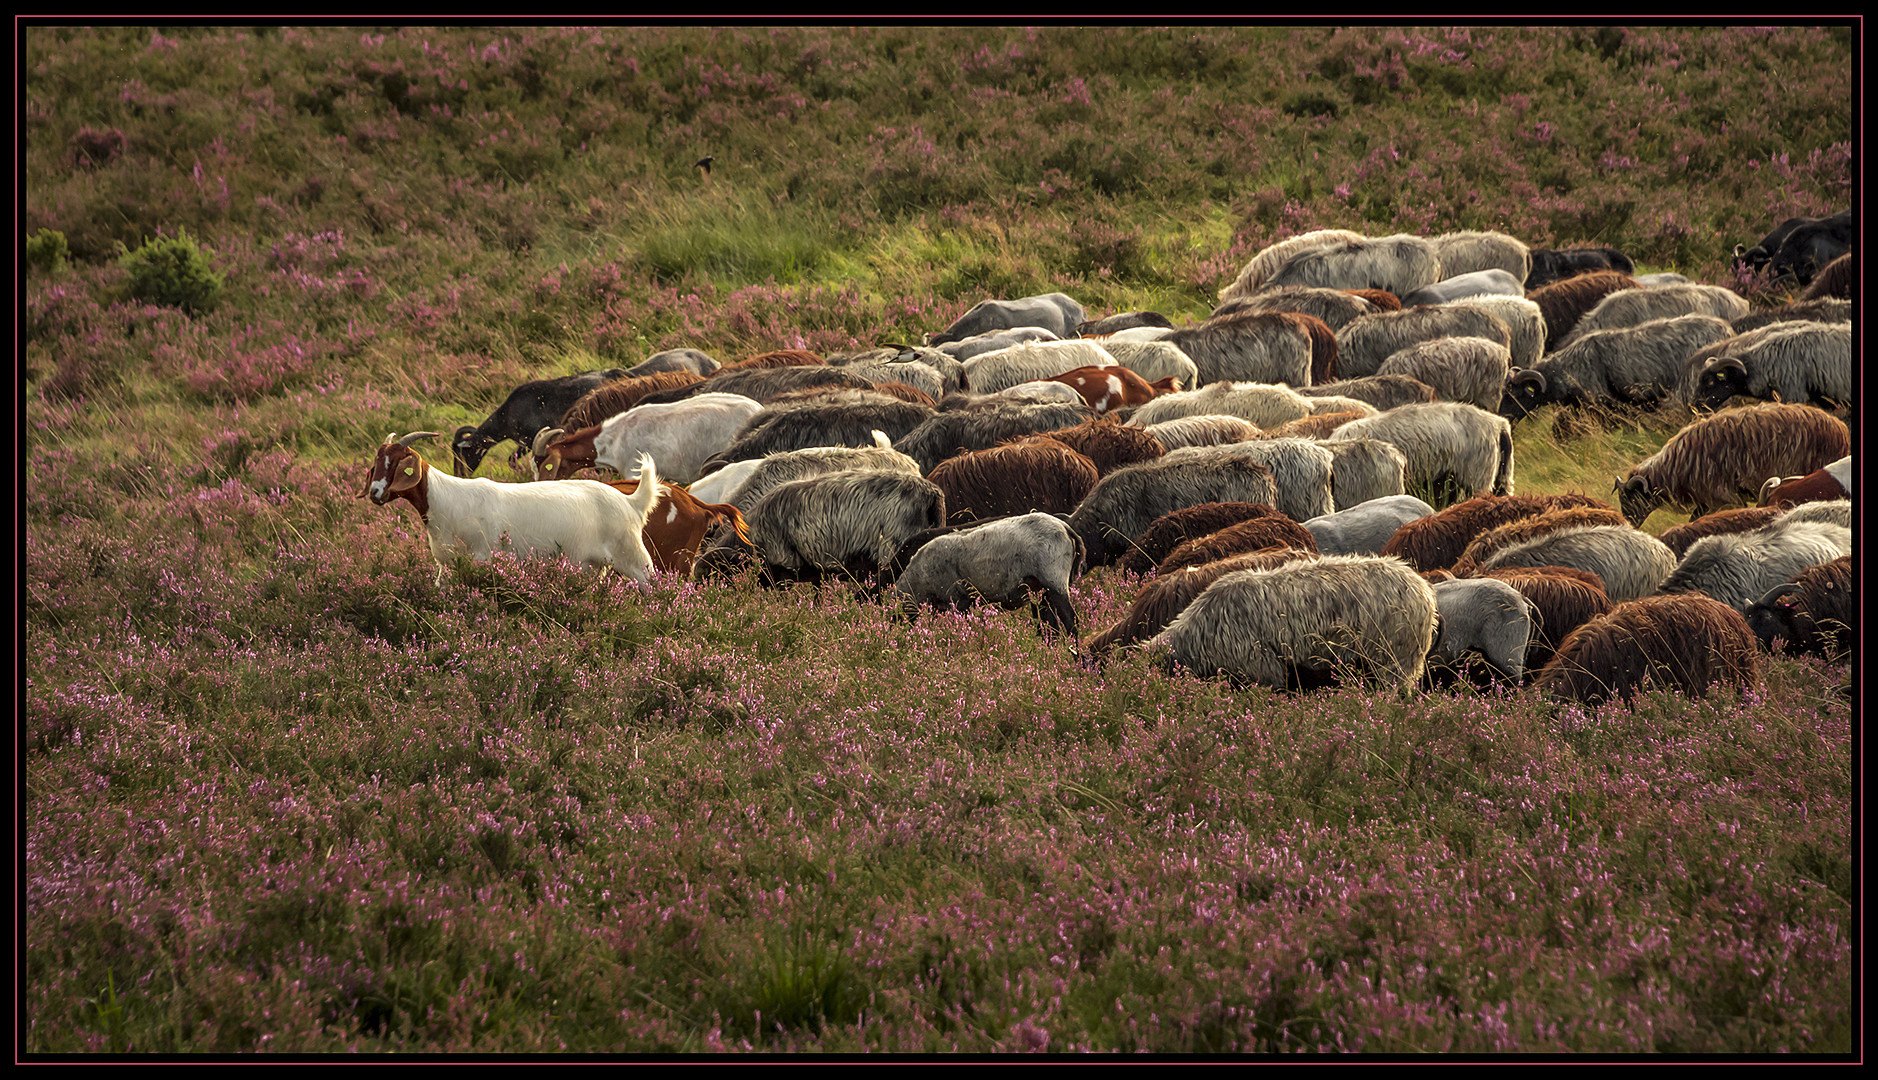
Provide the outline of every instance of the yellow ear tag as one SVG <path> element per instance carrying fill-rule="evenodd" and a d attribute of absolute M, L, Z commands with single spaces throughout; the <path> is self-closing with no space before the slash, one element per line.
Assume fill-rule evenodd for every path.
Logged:
<path fill-rule="evenodd" d="M 407 475 L 413 475 L 415 471 L 414 466 L 407 466 L 403 472 Z"/>

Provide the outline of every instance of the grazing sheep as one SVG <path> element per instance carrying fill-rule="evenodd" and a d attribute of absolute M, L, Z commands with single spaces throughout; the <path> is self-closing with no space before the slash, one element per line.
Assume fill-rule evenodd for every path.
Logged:
<path fill-rule="evenodd" d="M 1160 633 L 1202 592 L 1216 580 L 1228 574 L 1248 569 L 1269 569 L 1292 562 L 1312 559 L 1317 557 L 1301 549 L 1287 548 L 1241 555 L 1155 578 L 1144 585 L 1122 617 L 1115 624 L 1084 642 L 1084 651 L 1099 658 L 1113 649 L 1145 642 Z"/>
<path fill-rule="evenodd" d="M 1269 469 L 1254 460 L 1232 458 L 1221 461 L 1169 462 L 1164 458 L 1119 469 L 1103 477 L 1070 517 L 1070 524 L 1082 539 L 1092 567 L 1110 564 L 1129 548 L 1131 541 L 1158 518 L 1179 509 L 1209 502 L 1251 502 L 1276 505 L 1276 488 Z"/>
<path fill-rule="evenodd" d="M 799 349 L 785 349 L 761 353 L 721 367 L 716 374 L 728 374 L 743 371 L 803 366 L 823 366 L 827 363 L 823 357 L 811 351 Z"/>
<path fill-rule="evenodd" d="M 1300 389 L 1299 392 L 1308 397 L 1348 397 L 1365 402 L 1380 411 L 1387 411 L 1402 405 L 1433 402 L 1438 399 L 1434 389 L 1414 378 L 1402 375 L 1373 375 Z"/>
<path fill-rule="evenodd" d="M 1768 591 L 1807 568 L 1832 561 L 1849 553 L 1850 530 L 1839 525 L 1808 521 L 1791 522 L 1779 521 L 1755 531 L 1706 537 L 1694 543 L 1659 589 L 1664 594 L 1699 592 L 1743 612 Z"/>
<path fill-rule="evenodd" d="M 1337 428 L 1352 421 L 1378 415 L 1380 411 L 1359 402 L 1362 408 L 1326 413 L 1320 412 L 1266 431 L 1255 432 L 1250 438 L 1302 438 L 1320 441 L 1325 440 Z M 1335 399 L 1339 401 L 1347 401 L 1352 399 Z"/>
<path fill-rule="evenodd" d="M 1774 521 L 1782 523 L 1813 522 L 1829 523 L 1850 530 L 1853 526 L 1853 513 L 1851 500 L 1831 500 L 1810 502 L 1780 513 Z"/>
<path fill-rule="evenodd" d="M 991 518 L 1033 512 L 1069 514 L 1098 483 L 1097 468 L 1088 458 L 1064 445 L 1042 440 L 997 446 L 957 456 L 937 465 L 927 478 L 945 493 L 950 525 L 963 525 Z"/>
<path fill-rule="evenodd" d="M 1804 302 L 1832 299 L 1849 302 L 1858 286 L 1857 254 L 1853 251 L 1848 251 L 1824 266 L 1801 293 L 1799 299 Z"/>
<path fill-rule="evenodd" d="M 1333 333 L 1355 318 L 1382 310 L 1372 301 L 1344 290 L 1294 286 L 1287 286 L 1238 297 L 1222 304 L 1211 313 L 1209 320 L 1245 313 L 1293 312 L 1313 316 L 1326 324 Z"/>
<path fill-rule="evenodd" d="M 736 394 L 763 403 L 793 392 L 815 388 L 872 389 L 870 382 L 843 369 L 828 366 L 818 358 L 815 364 L 798 363 L 775 366 L 743 366 L 748 363 L 727 366 L 708 378 L 679 388 L 649 394 L 641 399 L 639 407 L 671 404 L 708 393 Z"/>
<path fill-rule="evenodd" d="M 1143 430 L 1167 451 L 1189 446 L 1207 446 L 1238 442 L 1257 437 L 1261 434 L 1258 426 L 1240 417 L 1215 414 L 1201 414 L 1168 420 L 1146 426 Z"/>
<path fill-rule="evenodd" d="M 1341 414 L 1354 414 L 1351 418 L 1363 418 L 1376 415 L 1384 411 L 1360 399 L 1335 395 L 1306 395 L 1312 406 L 1312 416 L 1289 423 L 1296 424 L 1306 420 Z"/>
<path fill-rule="evenodd" d="M 1692 698 L 1705 697 L 1718 683 L 1745 690 L 1758 679 L 1759 665 L 1755 638 L 1739 611 L 1699 594 L 1648 597 L 1620 604 L 1611 612 L 1577 628 L 1533 682 L 1545 700 L 1596 706 L 1614 698 L 1629 701 L 1638 691 L 1653 688 L 1668 690 Z"/>
<path fill-rule="evenodd" d="M 853 354 L 830 355 L 828 364 L 877 385 L 896 382 L 917 388 L 935 401 L 950 392 L 956 392 L 963 387 L 963 364 L 942 352 L 925 348 L 888 346 Z"/>
<path fill-rule="evenodd" d="M 1450 302 L 1449 306 L 1477 308 L 1488 312 L 1506 326 L 1509 334 L 1508 346 L 1511 366 L 1531 366 L 1543 356 L 1549 339 L 1543 314 L 1536 303 L 1518 296 L 1475 296 Z"/>
<path fill-rule="evenodd" d="M 1403 234 L 1378 238 L 1346 240 L 1308 250 L 1292 257 L 1267 280 L 1267 287 L 1298 285 L 1359 290 L 1368 289 L 1383 290 L 1400 297 L 1437 282 L 1442 276 L 1440 263 L 1432 244 L 1424 238 Z"/>
<path fill-rule="evenodd" d="M 466 477 L 474 473 L 489 450 L 503 441 L 513 441 L 524 447 L 541 428 L 553 425 L 573 403 L 587 393 L 608 382 L 625 377 L 625 371 L 616 368 L 590 371 L 558 378 L 530 381 L 516 387 L 498 407 L 479 425 L 458 427 L 451 439 L 453 476 Z"/>
<path fill-rule="evenodd" d="M 1477 656 L 1499 676 L 1517 683 L 1525 673 L 1528 650 L 1537 617 L 1536 607 L 1514 586 L 1503 581 L 1480 578 L 1445 581 L 1432 586 L 1438 614 L 1434 645 L 1429 654 L 1430 666 L 1459 670 L 1465 667 L 1470 657 Z"/>
<path fill-rule="evenodd" d="M 1436 236 L 1431 241 L 1440 264 L 1442 277 L 1447 280 L 1466 275 L 1496 270 L 1513 279 L 1514 291 L 1509 295 L 1523 295 L 1525 282 L 1531 271 L 1531 252 L 1524 243 L 1504 233 L 1488 231 L 1464 231 Z M 1405 305 L 1414 301 L 1404 297 Z"/>
<path fill-rule="evenodd" d="M 1848 555 L 1800 571 L 1790 580 L 1770 589 L 1744 610 L 1745 620 L 1764 647 L 1774 651 L 1776 641 L 1783 641 L 1785 653 L 1813 655 L 1836 661 L 1855 653 L 1858 595 L 1852 585 L 1852 558 Z"/>
<path fill-rule="evenodd" d="M 1046 627 L 1054 627 L 1074 639 L 1077 633 L 1077 620 L 1068 590 L 1084 556 L 1076 538 L 1062 519 L 1047 513 L 1031 513 L 986 523 L 933 538 L 913 552 L 891 589 L 904 605 L 930 604 L 962 610 L 981 599 L 1011 609 L 1030 602 L 1032 589 L 1041 591 L 1046 602 L 1038 611 Z"/>
<path fill-rule="evenodd" d="M 1305 521 L 1303 525 L 1315 538 L 1320 551 L 1325 554 L 1350 555 L 1378 555 L 1393 535 L 1407 523 L 1434 514 L 1434 509 L 1420 499 L 1407 495 L 1390 495 L 1361 502 L 1342 510 Z"/>
<path fill-rule="evenodd" d="M 1022 441 L 1046 440 L 1066 446 L 1091 461 L 1100 477 L 1126 465 L 1161 458 L 1166 449 L 1144 429 L 1129 426 L 1110 418 L 1099 417 L 1084 423 L 1038 435 L 1022 437 Z"/>
<path fill-rule="evenodd" d="M 1509 566 L 1560 566 L 1589 571 L 1604 580 L 1606 592 L 1617 603 L 1655 594 L 1677 565 L 1676 557 L 1657 538 L 1627 526 L 1589 526 L 1559 529 L 1523 543 L 1516 544 L 1496 550 L 1479 564 L 1483 570 Z"/>
<path fill-rule="evenodd" d="M 1604 504 L 1557 508 L 1494 527 L 1474 537 L 1452 567 L 1454 574 L 1463 577 L 1472 576 L 1483 562 L 1499 551 L 1563 529 L 1593 526 L 1625 526 L 1625 521 L 1617 509 Z"/>
<path fill-rule="evenodd" d="M 1313 339 L 1308 327 L 1296 313 L 1239 313 L 1169 333 L 1160 343 L 1176 347 L 1196 364 L 1199 383 L 1212 383 L 1220 380 L 1310 386 L 1313 360 Z"/>
<path fill-rule="evenodd" d="M 1727 339 L 1719 355 L 1702 365 L 1692 395 L 1692 404 L 1701 409 L 1716 410 L 1734 396 L 1816 405 L 1828 409 L 1853 403 L 1853 348 L 1851 323 L 1783 322 Z"/>
<path fill-rule="evenodd" d="M 1718 511 L 1689 522 L 1666 529 L 1658 537 L 1680 560 L 1695 542 L 1707 536 L 1754 531 L 1771 523 L 1781 511 L 1772 507 L 1749 507 Z"/>
<path fill-rule="evenodd" d="M 1445 278 L 1401 298 L 1404 307 L 1439 304 L 1482 295 L 1499 295 L 1524 298 L 1525 290 L 1521 281 L 1512 274 L 1503 269 L 1494 268 L 1465 273 Z"/>
<path fill-rule="evenodd" d="M 1122 312 L 1099 320 L 1086 320 L 1077 326 L 1076 335 L 1080 337 L 1099 337 L 1136 327 L 1152 327 L 1173 330 L 1173 324 L 1163 315 L 1150 311 Z"/>
<path fill-rule="evenodd" d="M 1545 326 L 1545 340 L 1555 347 L 1567 337 L 1581 319 L 1612 293 L 1644 287 L 1626 272 L 1602 271 L 1575 276 L 1529 291 L 1525 297 L 1539 307 Z"/>
<path fill-rule="evenodd" d="M 1446 508 L 1431 516 L 1408 523 L 1384 546 L 1382 554 L 1402 558 L 1416 569 L 1424 571 L 1450 567 L 1458 560 L 1474 537 L 1494 527 L 1560 507 L 1595 505 L 1607 505 L 1590 496 L 1578 494 L 1543 496 L 1496 496 L 1483 494 Z"/>
<path fill-rule="evenodd" d="M 938 487 L 920 477 L 885 471 L 846 471 L 786 483 L 766 493 L 748 513 L 749 536 L 762 561 L 764 581 L 774 583 L 795 580 L 819 582 L 831 576 L 845 576 L 855 580 L 872 579 L 876 584 L 903 544 L 920 531 L 945 525 L 945 497 Z"/>
<path fill-rule="evenodd" d="M 1579 320 L 1570 333 L 1556 342 L 1555 348 L 1564 349 L 1591 332 L 1633 326 L 1659 319 L 1668 319 L 1691 314 L 1712 316 L 1726 322 L 1746 316 L 1750 308 L 1746 300 L 1728 289 L 1700 284 L 1684 284 L 1616 291 L 1609 295 Z"/>
<path fill-rule="evenodd" d="M 1793 279 L 1802 284 L 1809 282 L 1818 271 L 1848 251 L 1856 241 L 1856 225 L 1851 209 L 1819 220 L 1797 216 L 1784 221 L 1758 244 L 1746 251 L 1736 248 L 1737 266 L 1759 273 L 1765 270 L 1772 281 Z"/>
<path fill-rule="evenodd" d="M 1278 492 L 1273 504 L 1296 523 L 1333 512 L 1335 508 L 1331 487 L 1334 456 L 1328 448 L 1303 439 L 1261 439 L 1209 447 L 1189 447 L 1167 452 L 1162 461 L 1218 461 L 1235 458 L 1258 461 L 1270 469 Z"/>
<path fill-rule="evenodd" d="M 660 373 L 684 371 L 703 377 L 711 375 L 722 366 L 718 361 L 699 350 L 690 348 L 678 348 L 657 353 L 624 372 L 626 377 L 637 377 Z"/>
<path fill-rule="evenodd" d="M 1319 550 L 1312 534 L 1295 521 L 1283 516 L 1267 516 L 1240 522 L 1210 534 L 1185 541 L 1168 554 L 1156 567 L 1157 574 L 1163 576 L 1247 553 L 1287 548 L 1317 554 Z"/>
<path fill-rule="evenodd" d="M 1446 505 L 1467 497 L 1468 493 L 1488 490 L 1497 495 L 1513 494 L 1514 452 L 1510 421 L 1470 405 L 1452 402 L 1400 406 L 1375 417 L 1354 421 L 1335 429 L 1329 438 L 1334 441 L 1369 438 L 1395 444 L 1407 457 L 1405 480 L 1406 487 L 1431 493 L 1430 504 Z"/>
<path fill-rule="evenodd" d="M 1531 368 L 1509 372 L 1504 381 L 1504 397 L 1498 404 L 1501 414 L 1518 421 L 1545 404 L 1556 404 L 1573 408 L 1621 406 L 1651 409 L 1674 392 L 1683 378 L 1684 363 L 1691 353 L 1728 338 L 1732 330 L 1724 320 L 1704 315 L 1687 315 L 1576 335 L 1573 343 L 1548 355 Z"/>
<path fill-rule="evenodd" d="M 1079 400 L 1074 403 L 1048 403 L 1028 404 L 1016 401 L 998 401 L 986 406 L 964 409 L 942 410 L 894 443 L 896 449 L 918 461 L 922 470 L 928 473 L 942 461 L 966 452 L 985 449 L 1016 437 L 1049 432 L 1078 425 L 1093 418 L 1093 411 Z"/>
<path fill-rule="evenodd" d="M 1406 490 L 1408 459 L 1402 449 L 1389 442 L 1370 437 L 1338 440 L 1319 440 L 1317 444 L 1330 452 L 1333 458 L 1331 484 L 1333 509 L 1340 511 L 1381 498 L 1403 496 Z"/>
<path fill-rule="evenodd" d="M 1271 278 L 1295 257 L 1309 251 L 1338 244 L 1365 240 L 1361 234 L 1346 230 L 1326 229 L 1303 234 L 1268 246 L 1257 253 L 1242 270 L 1233 283 L 1220 290 L 1218 297 L 1222 303 L 1264 291 Z"/>
<path fill-rule="evenodd" d="M 1558 250 L 1540 249 L 1530 251 L 1531 267 L 1525 282 L 1529 292 L 1571 277 L 1603 271 L 1615 271 L 1627 276 L 1634 274 L 1635 266 L 1630 258 L 1612 247 L 1576 248 Z"/>
<path fill-rule="evenodd" d="M 1436 606 L 1432 588 L 1399 560 L 1375 557 L 1327 556 L 1270 569 L 1240 571 L 1218 578 L 1148 645 L 1151 650 L 1164 650 L 1168 667 L 1177 664 L 1204 678 L 1219 674 L 1278 688 L 1308 688 L 1348 675 L 1370 676 L 1407 694 L 1421 677 L 1426 656 L 1433 643 Z"/>
<path fill-rule="evenodd" d="M 1506 346 L 1488 339 L 1476 337 L 1450 337 L 1421 342 L 1391 355 L 1379 366 L 1378 375 L 1404 374 L 1434 388 L 1439 399 L 1466 403 L 1488 411 L 1498 410 L 1504 391 L 1512 357 Z"/>
<path fill-rule="evenodd" d="M 1272 505 L 1247 502 L 1209 502 L 1183 508 L 1159 517 L 1132 541 L 1128 548 L 1115 562 L 1121 569 L 1136 573 L 1144 573 L 1160 564 L 1178 547 L 1247 521 L 1286 517 Z"/>
<path fill-rule="evenodd" d="M 1065 382 L 1054 380 L 1037 380 L 1018 384 L 982 397 L 973 396 L 972 401 L 981 402 L 986 397 L 995 397 L 1030 403 L 1059 402 L 1090 405 L 1094 412 L 1094 405 L 1078 388 Z M 1097 367 L 1086 370 L 1102 370 Z"/>
<path fill-rule="evenodd" d="M 1039 326 L 1024 326 L 986 332 L 959 340 L 932 346 L 943 354 L 962 362 L 983 354 L 1030 342 L 1050 342 L 1062 340 L 1061 336 Z"/>
<path fill-rule="evenodd" d="M 1089 367 L 1116 367 L 1118 363 L 1102 346 L 1093 341 L 1079 340 L 1023 343 L 976 356 L 964 363 L 965 386 L 974 394 L 990 394 L 1033 381 L 1050 378 L 1068 371 Z"/>
<path fill-rule="evenodd" d="M 1745 503 L 1758 496 L 1766 477 L 1805 474 L 1851 452 L 1850 432 L 1845 422 L 1806 405 L 1765 404 L 1723 412 L 1691 423 L 1676 434 L 1657 453 L 1632 468 L 1627 477 L 1618 477 L 1615 484 L 1626 519 L 1638 528 L 1658 506 L 1691 507 L 1694 518 L 1729 505 Z"/>
<path fill-rule="evenodd" d="M 1510 349 L 1511 334 L 1505 323 L 1484 308 L 1458 304 L 1433 307 L 1422 307 L 1362 317 L 1349 323 L 1337 333 L 1339 366 L 1344 375 L 1353 378 L 1378 374 L 1382 363 L 1394 354 L 1422 342 L 1449 337 L 1484 337 Z"/>
<path fill-rule="evenodd" d="M 1786 508 L 1813 501 L 1833 501 L 1850 498 L 1853 481 L 1852 476 L 1853 467 L 1851 455 L 1847 455 L 1809 474 L 1785 479 L 1771 477 L 1763 483 L 1758 501 L 1758 506 Z"/>
<path fill-rule="evenodd" d="M 1853 304 L 1847 299 L 1827 296 L 1799 300 L 1773 308 L 1759 310 L 1730 322 L 1736 334 L 1744 334 L 1775 323 L 1808 321 L 1826 323 L 1849 323 L 1853 317 Z"/>
<path fill-rule="evenodd" d="M 1197 364 L 1177 347 L 1163 341 L 1141 342 L 1121 341 L 1112 336 L 1100 342 L 1115 362 L 1133 372 L 1150 384 L 1157 384 L 1169 378 L 1175 379 L 1182 388 L 1200 385 Z"/>
<path fill-rule="evenodd" d="M 1189 391 L 1161 395 L 1134 411 L 1128 422 L 1134 426 L 1145 427 L 1186 416 L 1211 415 L 1237 416 L 1261 428 L 1269 428 L 1313 414 L 1313 403 L 1290 386 L 1247 382 L 1236 383 L 1220 381 Z"/>
<path fill-rule="evenodd" d="M 936 346 L 996 330 L 1020 327 L 1043 327 L 1060 338 L 1069 338 L 1087 316 L 1082 305 L 1062 292 L 1051 293 L 1013 300 L 988 299 L 977 304 L 942 332 L 928 336 L 927 345 Z"/>
<path fill-rule="evenodd" d="M 1582 624 L 1613 611 L 1615 606 L 1604 590 L 1602 580 L 1594 574 L 1562 567 L 1506 567 L 1478 575 L 1477 579 L 1497 580 L 1512 585 L 1532 604 L 1533 633 L 1528 643 L 1526 669 L 1529 674 L 1542 668 L 1555 655 L 1559 645 Z"/>

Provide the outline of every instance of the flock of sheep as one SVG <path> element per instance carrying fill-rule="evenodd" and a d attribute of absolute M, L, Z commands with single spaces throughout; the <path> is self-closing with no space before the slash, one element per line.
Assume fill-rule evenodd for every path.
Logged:
<path fill-rule="evenodd" d="M 378 448 L 365 494 L 378 503 L 407 499 L 422 517 L 439 570 L 455 552 L 563 555 L 643 580 L 654 566 L 704 579 L 753 568 L 765 584 L 845 578 L 900 605 L 1035 604 L 1047 632 L 1079 635 L 1069 583 L 1093 565 L 1153 571 L 1122 621 L 1076 643 L 1089 657 L 1137 646 L 1191 672 L 1299 690 L 1354 677 L 1406 688 L 1441 677 L 1533 679 L 1549 699 L 1595 703 L 1655 684 L 1699 696 L 1716 684 L 1746 685 L 1769 646 L 1841 656 L 1852 648 L 1850 431 L 1834 413 L 1851 407 L 1851 254 L 1833 252 L 1830 228 L 1789 221 L 1747 255 L 1813 282 L 1795 303 L 1755 314 L 1735 292 L 1666 275 L 1635 276 L 1631 261 L 1611 248 L 1537 252 L 1498 232 L 1371 238 L 1337 229 L 1304 234 L 1258 252 L 1203 323 L 1179 328 L 1151 311 L 1093 320 L 1065 294 L 983 302 L 927 341 L 828 356 L 786 349 L 725 366 L 691 348 L 660 353 L 638 366 L 525 383 L 485 421 L 451 436 L 452 475 L 429 467 L 404 436 Z M 1515 496 L 1512 426 L 1543 404 L 1574 413 L 1665 405 L 1709 410 L 1615 484 L 1618 506 L 1584 495 Z M 512 439 L 538 483 L 468 479 L 493 446 Z M 1697 519 L 1654 538 L 1638 528 L 1659 505 L 1693 512 Z M 564 479 L 593 466 L 638 479 Z"/>

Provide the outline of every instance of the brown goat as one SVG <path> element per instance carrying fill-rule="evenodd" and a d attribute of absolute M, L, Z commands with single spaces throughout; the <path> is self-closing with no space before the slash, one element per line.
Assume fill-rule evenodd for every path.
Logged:
<path fill-rule="evenodd" d="M 1571 701 L 1594 706 L 1614 698 L 1628 701 L 1639 690 L 1656 687 L 1694 698 L 1705 697 L 1717 683 L 1746 690 L 1759 675 L 1758 642 L 1742 615 L 1731 607 L 1697 593 L 1645 597 L 1618 605 L 1614 610 L 1579 627 L 1562 644 L 1534 681 L 1541 694 L 1551 702 Z"/>
<path fill-rule="evenodd" d="M 1096 467 L 1087 457 L 1061 444 L 1040 440 L 1002 445 L 953 457 L 937 465 L 926 477 L 944 493 L 949 525 L 960 525 L 995 517 L 1036 512 L 1068 515 L 1099 482 Z"/>
<path fill-rule="evenodd" d="M 1831 501 L 1850 498 L 1850 494 L 1840 480 L 1825 467 L 1803 476 L 1787 478 L 1771 478 L 1763 484 L 1758 503 L 1759 507 L 1785 509 L 1808 502 Z"/>
<path fill-rule="evenodd" d="M 1167 391 L 1159 391 L 1140 376 L 1127 368 L 1112 365 L 1080 367 L 1039 381 L 1062 383 L 1074 389 L 1099 416 L 1117 408 L 1142 404 Z M 1169 381 L 1176 390 L 1179 384 L 1170 377 Z"/>
<path fill-rule="evenodd" d="M 644 523 L 643 538 L 657 569 L 687 576 L 706 538 L 719 525 L 728 525 L 745 544 L 750 543 L 746 521 L 736 507 L 726 504 L 709 504 L 699 501 L 681 486 L 660 482 L 662 498 Z M 627 495 L 636 492 L 639 480 L 604 481 Z"/>

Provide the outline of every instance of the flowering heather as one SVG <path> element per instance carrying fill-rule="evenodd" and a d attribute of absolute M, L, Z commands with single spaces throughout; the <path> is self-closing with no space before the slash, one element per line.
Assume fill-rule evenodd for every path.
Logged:
<path fill-rule="evenodd" d="M 1514 687 L 1402 697 L 1347 688 L 1293 695 L 1162 674 L 1138 651 L 1087 662 L 1022 610 L 900 613 L 845 589 L 625 579 L 554 560 L 459 561 L 438 584 L 417 515 L 361 499 L 370 453 L 384 434 L 476 424 L 518 384 L 692 346 L 726 361 L 785 347 L 828 353 L 917 340 L 985 297 L 1067 291 L 1091 309 L 1198 318 L 1257 249 L 1300 232 L 1504 230 L 1535 246 L 1615 245 L 1648 270 L 1730 284 L 1730 250 L 1789 216 L 1841 210 L 1853 194 L 1849 27 L 417 27 L 29 26 L 21 30 L 24 230 L 46 253 L 24 282 L 20 1045 L 25 1054 L 314 1052 L 1851 1052 L 1854 1039 L 1853 754 L 1846 664 L 1774 656 L 1754 684 L 1694 702 L 1656 691 L 1589 713 Z M 1523 492 L 1596 491 L 1676 430 L 1663 416 L 1568 440 L 1543 412 L 1516 431 Z M 213 253 L 220 303 L 196 316 L 133 299 L 119 249 L 186 232 Z M 1084 626 L 1120 618 L 1143 579 L 1103 568 L 1071 588 Z M 1742 292 L 1769 307 L 1783 290 L 1749 281 Z"/>

